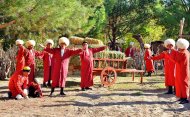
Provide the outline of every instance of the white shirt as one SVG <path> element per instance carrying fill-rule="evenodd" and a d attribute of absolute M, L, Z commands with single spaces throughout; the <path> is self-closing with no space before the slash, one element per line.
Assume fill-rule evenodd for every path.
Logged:
<path fill-rule="evenodd" d="M 64 49 L 61 49 L 61 57 L 63 57 L 64 53 Z"/>

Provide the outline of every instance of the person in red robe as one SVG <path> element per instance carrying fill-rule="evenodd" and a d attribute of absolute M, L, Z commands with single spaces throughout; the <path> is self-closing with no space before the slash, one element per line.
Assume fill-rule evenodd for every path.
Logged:
<path fill-rule="evenodd" d="M 177 53 L 176 51 L 176 56 L 173 60 L 170 56 L 167 56 L 169 59 L 176 63 L 176 68 L 175 75 L 176 73 L 175 83 L 176 93 L 176 97 L 180 98 L 179 100 L 181 105 L 182 104 L 189 103 L 188 99 L 189 95 L 189 83 L 188 85 L 189 81 L 189 51 L 187 49 L 189 46 L 189 42 L 185 39 L 179 38 L 181 39 L 178 39 L 176 44 L 178 49 Z"/>
<path fill-rule="evenodd" d="M 52 72 L 52 83 L 51 88 L 52 86 L 50 96 L 53 96 L 54 90 L 56 87 L 60 87 L 60 95 L 67 95 L 64 92 L 65 85 L 66 81 L 66 77 L 67 77 L 69 61 L 71 56 L 79 54 L 82 50 L 83 49 L 71 50 L 73 49 L 69 49 L 65 48 L 69 45 L 69 40 L 65 37 L 61 37 L 59 40 L 59 44 L 60 48 L 56 48 L 48 49 L 46 51 L 52 54 L 53 54 L 54 61 L 53 59 L 54 68 Z"/>
<path fill-rule="evenodd" d="M 150 49 L 150 45 L 148 44 L 144 44 L 145 52 L 144 57 L 146 68 L 147 73 L 148 71 L 148 75 L 146 75 L 151 77 L 151 73 L 154 72 L 153 60 L 151 60 L 152 54 L 151 50 Z"/>
<path fill-rule="evenodd" d="M 93 86 L 93 73 L 92 75 L 93 67 L 93 54 L 103 50 L 108 46 L 105 46 L 97 48 L 90 48 L 89 50 L 88 45 L 88 43 L 84 41 L 82 44 L 83 50 L 79 55 L 80 55 L 81 65 L 81 81 L 80 86 L 82 91 L 84 91 L 92 88 L 89 87 L 92 86 Z"/>
<path fill-rule="evenodd" d="M 24 56 L 25 50 L 24 45 L 23 47 L 24 41 L 23 40 L 17 39 L 16 42 L 17 47 L 18 45 L 18 49 L 16 57 L 16 71 L 20 71 L 24 68 L 25 64 L 25 61 Z"/>
<path fill-rule="evenodd" d="M 135 48 L 133 47 L 134 43 L 135 42 L 130 42 L 129 46 L 125 51 L 125 53 L 126 57 L 130 57 L 134 58 L 135 52 Z"/>
<path fill-rule="evenodd" d="M 25 66 L 29 66 L 31 69 L 29 76 L 29 82 L 33 82 L 35 77 L 35 69 L 36 65 L 35 61 L 35 57 L 37 57 L 41 59 L 42 59 L 44 55 L 44 51 L 42 52 L 41 52 L 34 50 L 35 42 L 34 40 L 30 40 L 26 42 L 26 48 L 28 49 L 25 49 Z"/>
<path fill-rule="evenodd" d="M 53 55 L 49 53 L 45 53 L 43 57 L 43 63 L 44 73 L 43 86 L 46 87 L 51 86 L 51 82 L 50 84 L 51 79 L 52 67 L 53 65 L 52 64 L 53 58 L 52 60 Z M 46 41 L 46 47 L 44 48 L 44 52 L 45 51 L 52 48 L 54 44 L 53 40 L 49 39 L 47 40 Z"/>
<path fill-rule="evenodd" d="M 41 86 L 39 85 L 39 81 L 35 78 L 33 82 L 29 82 L 28 85 L 28 92 L 29 90 L 28 96 L 31 97 L 35 98 L 38 97 L 42 98 L 43 96 Z"/>
<path fill-rule="evenodd" d="M 153 57 L 151 58 L 154 60 L 159 60 L 164 59 L 164 64 L 165 80 L 165 86 L 168 87 L 168 92 L 164 94 L 173 94 L 173 88 L 175 85 L 175 73 L 174 75 L 175 67 L 175 63 L 172 61 L 168 59 L 167 58 L 165 55 L 166 54 L 172 58 L 173 60 L 176 56 L 176 50 L 174 49 L 175 45 L 175 41 L 172 39 L 168 39 L 164 41 L 164 44 L 167 49 L 168 50 L 161 53 L 160 54 Z"/>
<path fill-rule="evenodd" d="M 10 97 L 18 99 L 18 100 L 24 98 L 22 97 L 27 98 L 28 98 L 27 94 L 28 95 L 27 91 L 28 85 L 27 87 L 28 83 L 28 78 L 30 71 L 30 67 L 27 66 L 23 68 L 24 69 L 20 71 L 16 71 L 10 78 L 9 83 L 9 87 L 8 85 L 10 92 L 9 97 L 10 95 Z"/>

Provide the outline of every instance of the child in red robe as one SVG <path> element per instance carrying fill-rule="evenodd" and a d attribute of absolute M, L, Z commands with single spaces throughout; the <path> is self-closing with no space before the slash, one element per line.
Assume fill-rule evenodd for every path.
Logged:
<path fill-rule="evenodd" d="M 144 56 L 145 63 L 146 67 L 146 72 L 148 72 L 148 75 L 146 76 L 151 76 L 151 73 L 154 72 L 153 60 L 151 60 L 152 54 L 151 50 L 150 49 L 150 45 L 148 44 L 144 44 L 145 51 Z"/>

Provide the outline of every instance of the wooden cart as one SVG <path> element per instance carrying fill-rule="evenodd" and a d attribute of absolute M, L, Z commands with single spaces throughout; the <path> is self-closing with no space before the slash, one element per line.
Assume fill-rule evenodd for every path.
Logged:
<path fill-rule="evenodd" d="M 140 83 L 144 82 L 143 81 L 143 78 L 144 70 L 142 70 L 130 69 L 126 68 L 127 60 L 119 59 L 110 59 L 102 58 L 104 59 L 100 58 L 94 58 L 93 62 L 94 62 L 93 74 L 94 76 L 99 75 L 100 75 L 101 83 L 104 86 L 109 86 L 113 85 L 116 81 L 117 77 L 117 73 L 132 73 L 132 79 L 134 82 L 135 73 L 139 73 L 141 78 L 140 79 Z"/>

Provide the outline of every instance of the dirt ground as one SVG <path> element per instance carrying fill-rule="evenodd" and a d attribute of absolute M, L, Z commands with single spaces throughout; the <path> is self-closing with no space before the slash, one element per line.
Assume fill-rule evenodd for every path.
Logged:
<path fill-rule="evenodd" d="M 57 96 L 53 97 L 48 97 L 50 90 L 49 88 L 43 88 L 44 98 L 34 98 L 19 100 L 9 100 L 4 97 L 7 91 L 7 87 L 8 81 L 0 81 L 0 117 L 26 117 L 39 117 L 43 116 L 50 117 L 58 117 L 56 116 L 65 117 L 190 117 L 190 103 L 183 105 L 178 104 L 177 100 L 174 95 L 168 95 L 164 94 L 165 91 L 163 83 L 164 79 L 162 77 L 150 78 L 145 79 L 143 84 L 139 84 L 139 80 L 138 78 L 133 82 L 130 78 L 122 77 L 118 78 L 117 83 L 112 87 L 100 87 L 99 79 L 95 81 L 95 85 L 92 90 L 86 91 L 80 91 L 79 85 L 80 79 L 79 77 L 68 77 L 67 83 L 67 87 L 65 90 L 66 96 L 62 97 L 58 95 L 59 93 L 59 89 L 56 89 Z M 41 82 L 42 82 L 42 78 L 38 78 Z"/>

